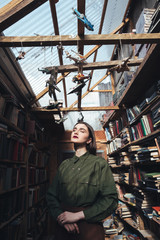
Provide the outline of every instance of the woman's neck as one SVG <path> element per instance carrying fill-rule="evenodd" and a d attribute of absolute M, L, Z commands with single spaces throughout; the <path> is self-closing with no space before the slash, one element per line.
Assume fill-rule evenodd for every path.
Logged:
<path fill-rule="evenodd" d="M 75 152 L 75 154 L 78 158 L 79 157 L 86 153 L 87 151 L 86 147 L 80 147 L 82 148 L 77 148 Z"/>

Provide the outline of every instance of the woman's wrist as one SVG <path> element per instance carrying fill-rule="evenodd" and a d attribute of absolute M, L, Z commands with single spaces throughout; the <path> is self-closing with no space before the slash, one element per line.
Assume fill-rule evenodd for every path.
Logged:
<path fill-rule="evenodd" d="M 78 220 L 86 219 L 85 218 L 85 216 L 83 211 L 78 212 L 76 213 Z"/>

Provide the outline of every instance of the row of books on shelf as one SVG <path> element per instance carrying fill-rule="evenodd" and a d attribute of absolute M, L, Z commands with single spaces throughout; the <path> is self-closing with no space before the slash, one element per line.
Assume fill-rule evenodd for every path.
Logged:
<path fill-rule="evenodd" d="M 128 151 L 123 151 L 121 152 L 117 155 L 113 156 L 109 156 L 107 160 L 108 160 L 108 162 L 111 167 L 115 167 L 124 165 L 127 166 L 136 162 L 138 163 L 151 162 L 156 161 L 154 162 L 159 162 L 160 160 L 160 153 L 157 146 L 147 146 L 135 145 L 131 145 L 133 146 L 128 146 Z"/>
<path fill-rule="evenodd" d="M 48 187 L 48 183 L 46 182 L 41 184 L 37 186 L 36 186 L 33 188 L 29 187 L 29 196 L 28 207 L 32 207 L 33 205 L 37 203 L 44 197 L 45 197 L 46 192 Z"/>
<path fill-rule="evenodd" d="M 23 110 L 20 106 L 17 100 L 14 96 L 10 95 L 0 95 L 0 115 L 8 120 L 16 126 L 20 128 L 21 130 L 25 131 L 26 125 L 26 118 L 25 114 Z"/>
<path fill-rule="evenodd" d="M 137 167 L 135 167 L 131 165 L 129 169 L 122 171 L 120 172 L 122 173 L 113 173 L 114 179 L 116 182 L 121 183 L 125 183 L 132 186 L 136 186 L 146 190 L 147 191 L 153 191 L 159 193 L 160 191 L 160 172 L 152 171 L 150 166 L 150 170 L 146 169 L 145 170 L 141 168 Z"/>
<path fill-rule="evenodd" d="M 5 239 L 9 240 L 18 239 L 22 239 L 24 238 L 23 223 L 24 219 L 23 215 L 21 216 L 20 216 L 14 220 L 10 223 L 0 230 L 0 239 Z"/>
<path fill-rule="evenodd" d="M 120 149 L 125 146 L 127 147 L 128 142 L 129 144 L 136 140 L 141 139 L 141 138 L 150 134 L 151 134 L 151 129 L 150 132 L 144 127 L 144 129 L 146 131 L 144 132 L 142 131 L 142 127 L 141 123 L 137 123 L 139 124 L 132 126 L 128 128 L 124 128 L 119 137 L 114 138 L 114 139 L 106 144 L 106 150 L 108 155 Z M 139 126 L 137 125 L 140 124 Z"/>
<path fill-rule="evenodd" d="M 130 137 L 131 141 L 133 141 L 144 137 L 145 136 L 146 136 L 150 134 L 155 130 L 157 129 L 154 129 L 151 117 L 150 118 L 150 114 L 146 114 L 148 115 L 143 115 L 136 124 L 134 124 L 129 127 Z"/>
<path fill-rule="evenodd" d="M 0 192 L 4 192 L 13 188 L 15 188 L 25 184 L 26 170 L 24 167 L 9 167 L 5 165 L 0 165 Z"/>
<path fill-rule="evenodd" d="M 38 167 L 44 167 L 48 165 L 48 162 L 50 157 L 50 153 L 47 151 L 41 151 L 37 149 L 36 148 L 33 144 L 29 144 L 28 151 L 28 161 L 29 163 L 37 166 Z"/>
<path fill-rule="evenodd" d="M 108 127 L 105 128 L 106 139 L 109 141 L 113 138 L 117 136 L 127 124 L 127 119 L 125 114 L 124 114 L 117 120 L 109 122 Z"/>
<path fill-rule="evenodd" d="M 19 189 L 16 190 L 16 191 L 5 193 L 7 194 L 0 195 L 0 224 L 1 224 L 7 221 L 14 216 L 14 215 L 19 213 L 24 210 L 25 202 L 25 193 L 23 188 Z"/>
<path fill-rule="evenodd" d="M 159 161 L 160 159 L 160 154 L 159 150 L 157 146 L 146 146 L 136 145 L 132 145 L 134 146 L 129 146 L 128 149 L 128 153 L 130 157 L 130 159 L 132 163 L 136 162 L 140 162 L 155 161 Z"/>
<path fill-rule="evenodd" d="M 35 207 L 30 209 L 28 213 L 27 224 L 27 239 L 29 240 L 33 240 L 39 236 L 42 232 L 46 226 L 47 219 L 46 202 L 47 201 L 43 200 Z"/>
<path fill-rule="evenodd" d="M 155 228 L 154 223 L 151 224 L 151 222 L 147 221 L 143 218 L 140 217 L 139 212 L 138 212 L 129 205 L 123 202 L 124 201 L 119 201 L 117 211 L 116 209 L 116 214 L 118 214 L 123 221 L 129 228 L 127 228 L 127 231 L 132 228 L 133 230 L 134 228 L 133 232 L 129 237 L 128 239 L 152 239 L 157 240 L 159 239 L 158 236 L 159 231 L 156 231 L 158 232 L 152 230 L 154 225 L 154 230 Z M 140 222 L 142 223 L 143 220 L 143 225 L 141 226 Z M 136 235 L 135 233 L 134 229 L 135 230 L 136 230 Z M 158 225 L 158 227 L 157 230 L 159 227 Z M 122 239 L 124 238 L 119 238 Z"/>
<path fill-rule="evenodd" d="M 147 190 L 151 190 L 155 191 L 160 192 L 160 172 L 147 172 L 136 167 L 135 169 L 134 166 L 130 172 L 130 178 L 134 185 L 141 187 Z"/>
<path fill-rule="evenodd" d="M 118 193 L 120 206 L 117 210 L 121 218 L 125 219 L 126 218 L 131 217 L 135 219 L 135 217 L 134 215 L 137 211 L 145 216 L 149 219 L 153 219 L 157 221 L 160 225 L 160 203 L 158 198 L 155 198 L 155 195 L 152 194 L 152 195 L 148 192 L 144 190 L 136 188 L 133 189 L 133 192 L 127 192 L 125 187 L 122 185 L 116 184 Z"/>
<path fill-rule="evenodd" d="M 109 154 L 121 148 L 125 145 L 131 142 L 130 137 L 130 135 L 129 128 L 125 127 L 121 132 L 119 135 L 119 137 L 116 137 L 109 142 L 107 144 L 107 154 Z"/>
<path fill-rule="evenodd" d="M 128 208 L 126 204 L 120 201 L 119 200 L 118 208 L 116 212 L 116 214 L 112 214 L 111 217 L 106 219 L 103 223 L 105 234 L 109 239 L 117 240 L 132 239 L 138 240 L 145 239 L 151 239 L 158 240 L 158 238 L 153 231 L 150 230 L 145 228 L 145 229 L 141 227 L 139 223 L 139 219 L 138 214 L 135 213 L 135 212 Z M 125 216 L 129 215 L 128 216 L 128 217 Z M 122 217 L 119 216 L 121 215 Z"/>
<path fill-rule="evenodd" d="M 48 178 L 47 171 L 46 169 L 33 167 L 29 167 L 29 184 L 31 185 L 43 183 L 45 180 L 46 182 Z"/>
<path fill-rule="evenodd" d="M 147 114 L 142 114 L 142 117 L 141 114 L 143 108 L 140 107 L 140 105 L 135 105 L 131 108 L 127 108 L 126 111 L 126 115 L 123 113 L 121 117 L 117 120 L 116 120 L 109 122 L 108 127 L 105 128 L 105 132 L 107 141 L 109 141 L 113 138 L 114 138 L 120 134 L 123 128 L 127 127 L 128 123 L 134 126 L 131 126 L 131 140 L 135 140 L 139 138 L 147 135 L 154 131 L 160 127 L 160 98 L 157 98 L 157 100 L 154 105 L 150 107 Z M 160 96 L 160 90 L 157 96 L 155 97 Z M 151 101 L 148 101 L 148 106 L 150 102 Z M 159 83 L 160 85 L 160 81 L 159 79 Z"/>
<path fill-rule="evenodd" d="M 23 162 L 24 160 L 24 153 L 26 141 L 24 137 L 16 132 L 11 131 L 13 132 L 7 130 L 7 126 L 3 124 L 3 128 L 1 123 L 0 134 L 0 160 L 4 160 L 2 159 L 9 160 L 19 162 Z"/>

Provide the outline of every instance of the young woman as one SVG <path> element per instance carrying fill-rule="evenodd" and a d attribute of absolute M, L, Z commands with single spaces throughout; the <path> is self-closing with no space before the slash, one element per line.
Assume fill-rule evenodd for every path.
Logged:
<path fill-rule="evenodd" d="M 57 222 L 56 231 L 56 240 L 104 240 L 104 231 L 102 221 L 104 219 L 113 213 L 117 206 L 118 199 L 115 185 L 111 171 L 106 160 L 100 157 L 96 156 L 96 145 L 94 132 L 91 126 L 85 122 L 79 122 L 74 127 L 71 136 L 71 140 L 74 144 L 75 154 L 72 158 L 64 160 L 60 166 L 54 179 L 52 184 L 49 189 L 47 195 L 47 201 L 50 212 L 53 217 Z"/>

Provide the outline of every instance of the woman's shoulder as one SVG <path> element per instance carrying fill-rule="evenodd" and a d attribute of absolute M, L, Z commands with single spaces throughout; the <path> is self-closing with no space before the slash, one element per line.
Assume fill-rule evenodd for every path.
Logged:
<path fill-rule="evenodd" d="M 103 166 L 108 165 L 108 164 L 107 160 L 100 156 L 90 154 L 90 157 L 92 160 L 93 161 L 96 163 L 98 163 Z"/>

